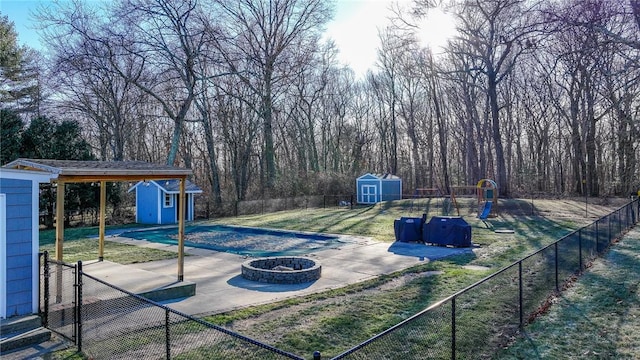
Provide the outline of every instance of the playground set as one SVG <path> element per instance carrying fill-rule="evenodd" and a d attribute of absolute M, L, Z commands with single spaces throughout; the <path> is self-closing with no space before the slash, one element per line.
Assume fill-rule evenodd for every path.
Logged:
<path fill-rule="evenodd" d="M 461 216 L 458 202 L 456 198 L 456 192 L 475 191 L 478 203 L 478 211 L 477 216 L 489 229 L 490 225 L 486 222 L 488 218 L 497 217 L 498 213 L 498 187 L 495 181 L 488 179 L 482 179 L 474 186 L 452 186 L 449 194 L 444 194 L 437 188 L 417 188 L 412 201 L 411 210 L 416 206 L 416 199 L 428 197 L 441 200 L 442 216 L 434 216 L 427 222 L 427 214 L 429 209 L 427 208 L 421 217 L 402 217 L 394 221 L 394 229 L 396 241 L 405 242 L 421 242 L 441 246 L 466 247 L 472 246 L 471 237 L 471 227 Z M 456 215 L 450 215 L 455 207 Z"/>

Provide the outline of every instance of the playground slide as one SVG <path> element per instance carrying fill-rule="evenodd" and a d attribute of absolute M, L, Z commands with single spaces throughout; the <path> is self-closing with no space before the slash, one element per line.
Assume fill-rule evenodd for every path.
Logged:
<path fill-rule="evenodd" d="M 491 210 L 492 205 L 492 201 L 487 201 L 482 212 L 479 217 L 482 220 L 486 220 Z"/>

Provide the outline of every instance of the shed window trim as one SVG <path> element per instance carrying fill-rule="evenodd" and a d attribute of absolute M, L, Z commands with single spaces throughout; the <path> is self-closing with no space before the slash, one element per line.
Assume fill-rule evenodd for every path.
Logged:
<path fill-rule="evenodd" d="M 166 208 L 170 208 L 174 206 L 174 198 L 173 194 L 168 193 L 164 193 L 163 202 L 163 207 Z"/>

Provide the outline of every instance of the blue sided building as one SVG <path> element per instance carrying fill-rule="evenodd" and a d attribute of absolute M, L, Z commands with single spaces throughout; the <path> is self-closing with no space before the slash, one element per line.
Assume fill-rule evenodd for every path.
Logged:
<path fill-rule="evenodd" d="M 39 183 L 49 183 L 55 175 L 41 172 L 0 168 L 0 318 L 4 319 L 16 316 L 29 315 L 38 312 L 39 294 L 39 187 Z"/>
<path fill-rule="evenodd" d="M 364 204 L 373 204 L 384 201 L 397 200 L 402 199 L 402 180 L 397 176 L 390 174 L 374 174 L 368 173 L 356 179 L 356 185 L 357 203 Z"/>
<path fill-rule="evenodd" d="M 136 222 L 143 224 L 174 224 L 178 223 L 179 197 L 180 192 L 179 185 L 179 180 L 161 180 L 141 181 L 137 183 L 128 190 L 130 192 L 135 191 L 136 197 Z M 187 180 L 185 184 L 186 204 L 185 221 L 193 221 L 195 217 L 195 208 L 194 195 L 203 192 L 199 187 Z"/>

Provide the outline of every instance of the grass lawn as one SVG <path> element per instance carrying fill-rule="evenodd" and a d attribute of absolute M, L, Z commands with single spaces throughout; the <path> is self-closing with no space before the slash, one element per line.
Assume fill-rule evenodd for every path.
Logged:
<path fill-rule="evenodd" d="M 73 228 L 65 229 L 64 247 L 63 248 L 65 262 L 70 263 L 81 261 L 94 260 L 98 258 L 98 240 L 97 235 L 99 231 L 97 227 L 90 227 L 86 228 Z M 105 239 L 104 250 L 104 259 L 121 264 L 128 264 L 151 261 L 175 258 L 177 257 L 177 253 L 167 251 L 124 244 L 109 241 Z M 40 230 L 40 252 L 48 251 L 51 258 L 55 258 L 55 230 Z M 124 226 L 118 226 L 119 229 Z"/>
<path fill-rule="evenodd" d="M 554 241 L 573 230 L 616 208 L 612 205 L 599 206 L 590 204 L 591 217 L 584 219 L 584 208 L 580 203 L 560 200 L 547 202 L 537 201 L 534 209 L 528 201 L 516 200 L 501 201 L 500 216 L 487 222 L 493 227 L 489 228 L 475 217 L 477 210 L 473 202 L 461 202 L 461 213 L 472 227 L 472 241 L 480 246 L 473 253 L 424 264 L 375 279 L 337 289 L 269 304 L 208 316 L 206 320 L 292 353 L 310 355 L 316 350 L 322 350 L 322 358 L 330 358 L 384 330 L 421 310 Z M 347 234 L 371 237 L 381 241 L 393 242 L 393 221 L 402 216 L 418 217 L 427 210 L 428 216 L 441 215 L 437 199 L 417 205 L 408 200 L 352 209 L 321 209 L 286 211 L 269 214 L 224 219 L 206 222 L 317 232 Z M 497 228 L 514 230 L 514 234 L 495 234 Z M 97 240 L 96 249 L 78 250 L 78 253 L 97 254 Z M 129 248 L 113 256 L 124 260 Z M 388 346 L 403 346 L 403 341 L 390 341 Z M 71 257 L 74 250 L 65 243 L 65 252 Z M 465 265 L 476 265 L 475 269 L 466 268 Z M 109 244 L 105 249 L 118 248 Z M 190 359 L 190 353 L 180 355 Z M 135 252 L 144 249 L 135 246 Z M 151 255 L 140 256 L 149 260 Z M 195 352 L 191 356 L 198 358 Z"/>
<path fill-rule="evenodd" d="M 603 258 L 595 260 L 593 264 L 574 285 L 559 296 L 547 314 L 525 328 L 524 333 L 508 348 L 499 352 L 496 359 L 551 359 L 555 358 L 574 359 L 640 359 L 640 334 L 638 327 L 640 323 L 640 272 L 640 229 L 636 228 L 629 232 L 623 240 L 613 246 Z"/>

